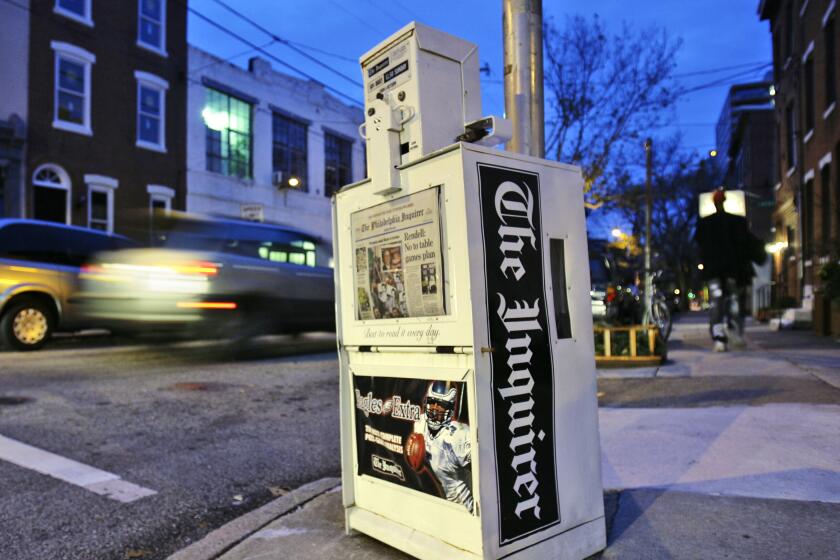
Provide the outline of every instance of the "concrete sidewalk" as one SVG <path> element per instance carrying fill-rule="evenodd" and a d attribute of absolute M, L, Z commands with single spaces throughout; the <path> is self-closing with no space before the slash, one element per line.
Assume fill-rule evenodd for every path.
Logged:
<path fill-rule="evenodd" d="M 819 336 L 809 331 L 793 330 L 774 331 L 767 325 L 747 319 L 745 340 L 746 347 L 723 353 L 711 353 L 712 343 L 709 334 L 707 313 L 692 313 L 682 317 L 675 323 L 668 345 L 668 359 L 664 364 L 654 367 L 628 368 L 610 368 L 598 370 L 599 378 L 690 377 L 721 376 L 774 376 L 794 378 L 815 378 L 840 389 L 840 342 L 832 338 Z"/>
<path fill-rule="evenodd" d="M 689 383 L 702 399 L 673 398 L 609 401 L 599 409 L 608 542 L 603 558 L 659 559 L 732 558 L 788 559 L 793 558 L 837 558 L 840 542 L 840 390 L 829 384 L 840 371 L 840 345 L 833 341 L 798 332 L 772 332 L 760 325 L 749 325 L 747 348 L 724 354 L 712 354 L 706 326 L 696 316 L 676 325 L 669 362 L 658 368 L 599 371 L 600 384 L 646 384 L 675 388 L 674 383 Z M 408 558 L 400 552 L 361 534 L 345 535 L 339 479 L 323 479 L 302 487 L 239 518 L 172 556 L 170 560 L 254 560 L 360 558 Z M 747 402 L 758 401 L 760 406 L 720 397 L 706 386 L 730 382 L 761 387 L 770 395 L 763 401 L 758 390 L 749 393 Z M 786 389 L 800 385 L 809 387 L 803 393 Z M 779 382 L 766 389 L 768 378 Z"/>
<path fill-rule="evenodd" d="M 840 548 L 840 405 L 771 405 L 760 407 L 720 407 L 693 409 L 601 409 L 602 458 L 608 525 L 608 546 L 603 558 L 738 558 L 785 559 L 803 557 L 832 558 Z M 171 560 L 255 560 L 361 558 L 408 558 L 400 552 L 363 535 L 345 536 L 339 480 L 325 479 L 303 487 L 240 518 L 173 556 Z"/>
<path fill-rule="evenodd" d="M 609 546 L 600 556 L 605 559 L 659 559 L 752 558 L 765 560 L 789 560 L 793 558 L 831 559 L 840 549 L 840 537 L 837 532 L 840 505 L 811 502 L 706 496 L 701 494 L 649 489 L 638 489 L 606 494 Z M 217 544 L 224 542 L 228 545 L 211 549 L 200 542 L 172 556 L 169 560 L 287 560 L 292 559 L 325 560 L 343 559 L 356 560 L 400 560 L 410 558 L 399 551 L 361 534 L 345 535 L 339 486 L 333 486 L 266 525 L 252 523 L 248 534 L 235 535 L 233 531 L 224 539 L 225 528 L 210 534 Z M 335 479 L 320 481 L 316 484 L 338 484 Z M 246 525 L 238 520 L 240 530 Z"/>

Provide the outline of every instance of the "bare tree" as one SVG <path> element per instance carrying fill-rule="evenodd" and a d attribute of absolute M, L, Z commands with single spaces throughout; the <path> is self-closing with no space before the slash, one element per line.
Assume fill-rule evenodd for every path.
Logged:
<path fill-rule="evenodd" d="M 636 30 L 624 23 L 616 34 L 608 32 L 602 20 L 597 15 L 590 19 L 579 16 L 568 17 L 561 31 L 552 21 L 545 25 L 545 74 L 547 126 L 547 153 L 552 153 L 558 161 L 570 162 L 582 167 L 588 206 L 595 208 L 612 201 L 619 187 L 617 183 L 628 146 L 639 146 L 640 140 L 672 114 L 672 108 L 678 94 L 673 78 L 676 54 L 681 45 L 681 40 L 671 38 L 665 29 L 656 27 Z"/>
<path fill-rule="evenodd" d="M 652 213 L 651 245 L 654 255 L 654 268 L 665 270 L 664 280 L 671 283 L 685 294 L 692 288 L 696 270 L 697 257 L 694 236 L 698 218 L 698 202 L 700 193 L 708 190 L 713 183 L 714 170 L 709 160 L 698 161 L 696 155 L 686 155 L 681 151 L 679 137 L 673 137 L 659 143 L 654 155 L 652 190 L 653 199 Z M 627 175 L 618 183 L 622 194 L 614 199 L 615 208 L 630 225 L 634 239 L 642 239 L 644 228 L 645 189 L 643 182 L 629 180 Z"/>

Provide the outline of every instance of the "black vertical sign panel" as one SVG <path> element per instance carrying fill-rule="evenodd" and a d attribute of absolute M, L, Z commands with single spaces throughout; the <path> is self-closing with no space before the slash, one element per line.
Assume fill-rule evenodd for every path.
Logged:
<path fill-rule="evenodd" d="M 543 237 L 540 214 L 539 175 L 507 168 L 478 164 L 489 337 L 493 394 L 494 442 L 501 546 L 548 528 L 561 520 L 557 496 L 553 402 L 553 371 L 545 292 L 545 272 L 543 268 Z"/>

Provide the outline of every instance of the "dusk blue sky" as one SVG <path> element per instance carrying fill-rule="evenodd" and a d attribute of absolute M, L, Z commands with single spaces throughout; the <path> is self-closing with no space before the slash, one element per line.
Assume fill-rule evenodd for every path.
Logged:
<path fill-rule="evenodd" d="M 489 64 L 491 76 L 482 75 L 483 114 L 503 114 L 501 0 L 425 0 L 419 3 L 408 0 L 224 0 L 281 38 L 297 43 L 304 51 L 356 81 L 362 82 L 357 57 L 412 19 L 469 40 L 478 45 L 482 65 Z M 770 63 L 771 45 L 767 22 L 760 22 L 757 15 L 758 0 L 544 0 L 544 16 L 561 24 L 568 14 L 598 15 L 611 27 L 626 21 L 634 27 L 662 26 L 684 42 L 677 60 L 677 75 L 740 65 Z M 704 154 L 714 147 L 714 127 L 730 85 L 762 78 L 766 69 L 736 75 L 739 69 L 688 76 L 680 79 L 683 86 L 690 87 L 728 78 L 722 84 L 689 94 L 680 100 L 672 127 L 651 131 L 652 137 L 680 130 L 686 150 Z M 191 14 L 188 33 L 190 43 L 243 67 L 256 52 Z M 265 48 L 271 53 L 335 89 L 361 101 L 361 88 L 326 70 L 283 45 L 275 43 Z M 272 39 L 226 11 L 213 0 L 190 0 L 191 7 L 260 46 Z M 295 75 L 274 62 L 275 69 Z"/>

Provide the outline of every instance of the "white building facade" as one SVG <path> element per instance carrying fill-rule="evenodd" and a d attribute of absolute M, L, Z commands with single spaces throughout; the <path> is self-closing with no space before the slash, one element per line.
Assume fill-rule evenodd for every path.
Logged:
<path fill-rule="evenodd" d="M 347 105 L 325 91 L 324 87 L 316 82 L 299 79 L 274 71 L 267 60 L 252 57 L 247 70 L 224 61 L 191 45 L 188 55 L 187 148 L 187 211 L 285 224 L 301 228 L 327 240 L 331 238 L 330 196 L 341 186 L 362 179 L 365 173 L 365 151 L 357 129 L 364 120 L 362 109 Z"/>

